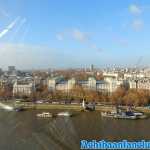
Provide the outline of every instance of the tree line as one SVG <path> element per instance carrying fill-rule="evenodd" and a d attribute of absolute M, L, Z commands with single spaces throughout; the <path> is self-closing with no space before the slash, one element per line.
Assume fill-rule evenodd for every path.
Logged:
<path fill-rule="evenodd" d="M 63 101 L 67 103 L 68 102 L 82 102 L 83 99 L 88 102 L 96 102 L 107 103 L 117 105 L 127 105 L 140 106 L 144 106 L 150 104 L 150 92 L 149 90 L 139 89 L 128 89 L 122 86 L 116 89 L 116 91 L 112 93 L 103 92 L 99 91 L 85 89 L 81 86 L 80 85 L 76 85 L 72 90 L 66 91 L 49 91 L 47 87 L 48 86 L 40 85 L 38 87 L 37 85 L 36 91 L 32 93 L 32 94 L 28 96 L 20 94 L 18 94 L 14 96 L 12 93 L 12 88 L 9 87 L 3 88 L 0 89 L 0 98 L 3 99 L 20 98 L 24 99 L 28 101 L 35 101 L 39 100 L 54 101 L 60 102 Z"/>

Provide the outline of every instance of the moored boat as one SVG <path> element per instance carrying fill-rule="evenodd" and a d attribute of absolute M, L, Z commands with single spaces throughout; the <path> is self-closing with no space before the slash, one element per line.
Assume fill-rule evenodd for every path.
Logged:
<path fill-rule="evenodd" d="M 72 113 L 68 112 L 60 112 L 56 115 L 59 116 L 64 116 L 71 117 L 72 115 Z"/>
<path fill-rule="evenodd" d="M 52 118 L 53 117 L 52 113 L 46 112 L 42 112 L 44 113 L 37 114 L 37 117 L 46 118 Z"/>
<path fill-rule="evenodd" d="M 139 112 L 133 112 L 135 116 L 139 119 L 143 119 L 147 118 L 147 115 L 143 114 L 145 113 Z"/>
<path fill-rule="evenodd" d="M 104 117 L 106 117 L 113 118 L 114 116 L 115 115 L 109 112 L 101 112 L 101 116 Z"/>
<path fill-rule="evenodd" d="M 118 114 L 114 115 L 114 118 L 119 119 L 129 119 L 134 120 L 138 118 L 134 115 L 127 115 L 124 113 L 120 114 Z"/>
<path fill-rule="evenodd" d="M 120 108 L 120 110 L 117 106 L 116 109 L 111 111 L 103 112 L 101 112 L 101 116 L 104 117 L 109 117 L 117 119 L 132 119 L 130 120 L 139 119 L 143 119 L 147 118 L 147 115 L 146 115 L 142 112 L 135 111 L 130 108 L 130 106 L 125 112 L 125 110 Z"/>

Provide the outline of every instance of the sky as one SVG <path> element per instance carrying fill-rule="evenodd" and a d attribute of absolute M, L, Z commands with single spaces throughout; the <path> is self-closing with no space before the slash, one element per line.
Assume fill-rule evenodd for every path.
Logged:
<path fill-rule="evenodd" d="M 20 69 L 29 69 L 52 68 L 66 68 L 89 67 L 92 63 L 97 67 L 106 67 L 117 66 L 130 67 L 135 66 L 140 58 L 140 66 L 150 66 L 150 18 L 150 0 L 112 0 L 55 0 L 0 0 L 0 68 L 6 68 L 10 65 L 14 65 Z"/>

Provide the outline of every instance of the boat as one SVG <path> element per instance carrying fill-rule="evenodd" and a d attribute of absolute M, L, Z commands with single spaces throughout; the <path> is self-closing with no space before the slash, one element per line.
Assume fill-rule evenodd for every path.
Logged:
<path fill-rule="evenodd" d="M 53 117 L 52 113 L 46 112 L 42 112 L 44 113 L 37 114 L 37 117 L 46 118 L 52 118 Z"/>
<path fill-rule="evenodd" d="M 135 115 L 133 114 L 135 113 L 129 112 L 117 112 L 113 111 L 111 112 L 101 112 L 101 116 L 104 117 L 112 118 L 119 119 L 137 119 L 139 118 Z"/>
<path fill-rule="evenodd" d="M 136 117 L 140 119 L 144 119 L 147 118 L 147 115 L 143 114 L 145 113 L 139 112 L 133 112 Z"/>
<path fill-rule="evenodd" d="M 116 119 L 129 119 L 134 120 L 138 118 L 133 114 L 134 115 L 127 115 L 127 114 L 123 112 L 124 113 L 119 114 L 115 114 L 114 117 Z"/>
<path fill-rule="evenodd" d="M 112 118 L 115 116 L 113 114 L 106 112 L 101 112 L 101 116 L 103 117 L 107 117 Z"/>
<path fill-rule="evenodd" d="M 111 110 L 113 111 L 109 111 L 101 112 L 101 116 L 103 117 L 107 117 L 112 118 L 117 114 L 117 110 Z"/>
<path fill-rule="evenodd" d="M 148 117 L 143 113 L 141 112 L 137 112 L 130 110 L 132 109 L 127 109 L 129 110 L 125 111 L 121 109 L 116 108 L 116 110 L 115 111 L 101 112 L 101 116 L 104 117 L 109 117 L 117 119 L 129 119 L 133 120 L 138 119 L 143 119 Z"/>
<path fill-rule="evenodd" d="M 73 115 L 69 112 L 60 112 L 56 115 L 59 116 L 65 116 L 68 117 Z"/>

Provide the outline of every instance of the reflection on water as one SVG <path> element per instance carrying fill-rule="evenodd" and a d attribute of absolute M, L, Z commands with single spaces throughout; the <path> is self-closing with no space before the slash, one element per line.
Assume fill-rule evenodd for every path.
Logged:
<path fill-rule="evenodd" d="M 59 150 L 74 150 L 79 149 L 80 139 L 95 139 L 99 140 L 103 139 L 112 140 L 128 139 L 131 140 L 150 139 L 149 131 L 150 129 L 150 119 L 142 120 L 115 120 L 111 118 L 101 118 L 100 112 L 79 112 L 76 116 L 72 117 L 46 118 L 48 119 L 38 118 L 37 119 L 36 114 L 43 111 L 26 111 L 18 113 L 16 112 L 9 112 L 0 110 L 0 150 Z"/>

